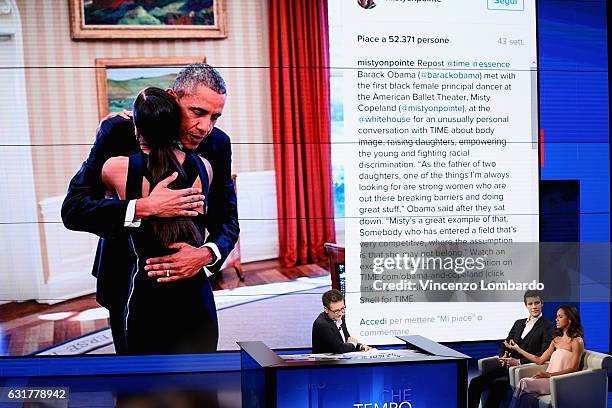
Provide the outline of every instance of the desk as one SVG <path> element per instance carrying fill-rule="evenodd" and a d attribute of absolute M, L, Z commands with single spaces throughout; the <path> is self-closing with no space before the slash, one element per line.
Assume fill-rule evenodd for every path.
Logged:
<path fill-rule="evenodd" d="M 364 357 L 364 353 L 347 354 L 335 359 L 300 356 L 297 360 L 282 358 L 261 342 L 237 342 L 241 348 L 242 392 L 243 407 L 332 407 L 371 408 L 375 407 L 398 408 L 441 407 L 466 407 L 467 363 L 469 357 L 421 336 L 400 337 L 413 352 L 384 350 L 381 356 Z"/>

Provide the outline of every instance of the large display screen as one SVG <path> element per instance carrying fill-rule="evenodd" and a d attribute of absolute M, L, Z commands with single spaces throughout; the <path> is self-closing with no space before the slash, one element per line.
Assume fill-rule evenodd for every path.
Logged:
<path fill-rule="evenodd" d="M 344 292 L 348 332 L 366 345 L 396 344 L 398 335 L 419 334 L 442 343 L 502 339 L 516 319 L 527 316 L 522 295 L 528 289 L 552 290 L 546 301 L 579 303 L 590 350 L 609 349 L 610 253 L 591 246 L 592 258 L 568 242 L 610 246 L 609 118 L 606 3 L 551 0 L 326 0 L 293 10 L 291 1 L 173 1 L 94 2 L 73 0 L 65 3 L 0 0 L 0 265 L 0 355 L 11 357 L 202 353 L 237 350 L 237 341 L 261 340 L 272 349 L 311 348 L 312 323 L 323 310 L 321 295 L 333 287 Z M 140 225 L 122 193 L 105 191 L 101 171 L 108 158 L 139 154 L 130 115 L 114 116 L 112 127 L 105 117 L 132 110 L 135 98 L 144 87 L 173 88 L 182 68 L 202 61 L 216 68 L 225 85 L 206 94 L 206 109 L 179 99 L 182 146 L 192 144 L 204 162 L 209 183 L 199 184 L 206 196 L 202 226 L 215 248 L 189 244 L 141 251 L 149 222 L 162 222 L 145 214 Z M 67 207 L 65 200 L 77 191 L 69 184 L 75 176 L 92 188 Z M 157 275 L 147 276 L 146 259 L 174 255 L 171 260 L 155 263 Z M 172 224 L 186 221 L 182 216 L 164 218 Z M 133 188 L 132 198 L 150 192 Z M 210 119 L 202 129 L 188 125 Z M 232 217 L 236 208 L 239 233 Z"/>

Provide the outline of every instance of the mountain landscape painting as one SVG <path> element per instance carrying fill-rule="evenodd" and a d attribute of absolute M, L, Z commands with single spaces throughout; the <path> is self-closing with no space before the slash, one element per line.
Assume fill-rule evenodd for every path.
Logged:
<path fill-rule="evenodd" d="M 85 26 L 92 25 L 115 26 L 117 25 L 132 26 L 215 26 L 214 0 L 83 0 L 83 10 L 84 22 Z"/>
<path fill-rule="evenodd" d="M 124 110 L 131 110 L 133 102 L 138 93 L 144 88 L 150 86 L 154 86 L 163 89 L 169 88 L 174 81 L 176 75 L 180 69 L 179 67 L 157 68 L 117 68 L 107 69 L 107 90 L 108 112 L 118 112 Z"/>
<path fill-rule="evenodd" d="M 212 38 L 219 39 L 226 38 L 226 15 L 225 0 L 68 0 L 70 15 L 71 36 L 75 40 L 96 40 L 186 38 L 190 39 L 199 38 Z"/>

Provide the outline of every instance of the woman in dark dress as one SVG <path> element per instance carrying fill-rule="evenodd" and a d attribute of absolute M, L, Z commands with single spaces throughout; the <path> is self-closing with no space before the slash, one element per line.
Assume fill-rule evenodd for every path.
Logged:
<path fill-rule="evenodd" d="M 203 207 L 196 210 L 201 214 L 196 217 L 172 218 L 150 218 L 143 220 L 138 228 L 128 228 L 134 259 L 130 288 L 124 316 L 127 354 L 154 354 L 210 352 L 216 349 L 217 330 L 215 305 L 210 284 L 203 271 L 192 278 L 162 283 L 148 276 L 144 268 L 146 259 L 170 254 L 176 251 L 168 248 L 171 243 L 184 242 L 194 246 L 202 245 L 205 234 L 203 220 L 206 204 L 206 199 Z M 210 164 L 204 159 L 194 153 L 185 153 L 178 149 L 181 118 L 180 109 L 174 98 L 162 89 L 150 87 L 140 91 L 133 105 L 133 119 L 141 151 L 129 157 L 113 157 L 104 164 L 102 171 L 102 180 L 110 194 L 124 200 L 131 200 L 146 197 L 157 183 L 174 173 L 178 173 L 177 178 L 167 187 L 177 189 L 193 187 L 200 188 L 206 198 L 211 177 Z"/>

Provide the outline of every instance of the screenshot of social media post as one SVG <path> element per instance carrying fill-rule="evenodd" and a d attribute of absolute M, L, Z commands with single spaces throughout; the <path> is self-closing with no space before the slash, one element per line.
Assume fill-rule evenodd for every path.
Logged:
<path fill-rule="evenodd" d="M 497 317 L 520 310 L 523 286 L 516 292 L 487 291 L 479 286 L 506 280 L 527 284 L 538 279 L 538 252 L 532 243 L 538 243 L 538 180 L 539 176 L 537 51 L 535 1 L 523 1 L 519 6 L 473 0 L 465 1 L 377 1 L 373 7 L 343 1 L 342 46 L 345 51 L 341 61 L 345 144 L 341 146 L 345 172 L 346 248 L 346 276 L 347 302 L 360 311 L 348 316 L 350 326 L 360 328 L 360 335 L 373 342 L 392 342 L 393 336 L 415 332 L 441 340 L 471 340 L 504 335 L 507 323 Z M 477 289 L 463 292 L 461 285 L 439 290 L 446 279 L 435 273 L 401 287 L 402 273 L 385 283 L 390 268 L 379 274 L 371 272 L 375 263 L 398 266 L 393 260 L 410 258 L 415 265 L 437 254 L 469 266 L 482 257 L 483 275 L 472 275 Z M 502 277 L 490 271 L 499 262 L 501 266 L 511 261 Z M 385 323 L 375 317 L 385 315 Z M 408 302 L 410 307 L 397 307 Z"/>

